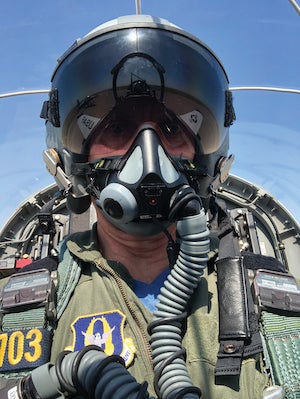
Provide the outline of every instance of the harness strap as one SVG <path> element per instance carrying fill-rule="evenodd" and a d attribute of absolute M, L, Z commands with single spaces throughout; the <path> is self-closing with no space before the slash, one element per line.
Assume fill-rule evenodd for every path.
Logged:
<path fill-rule="evenodd" d="M 256 355 L 262 351 L 262 344 L 259 332 L 258 320 L 256 315 L 244 258 L 241 255 L 239 247 L 237 233 L 233 227 L 228 213 L 223 204 L 218 201 L 218 205 L 221 209 L 221 219 L 219 223 L 219 260 L 216 262 L 219 302 L 219 341 L 220 343 L 215 372 L 216 377 L 239 375 L 241 366 L 242 359 Z"/>
<path fill-rule="evenodd" d="M 225 258 L 217 261 L 217 271 L 219 303 L 219 338 L 220 344 L 215 372 L 216 377 L 224 376 L 239 375 L 242 359 L 252 356 L 262 352 L 262 345 L 259 333 L 257 316 L 256 316 L 247 273 L 242 257 L 237 257 L 233 258 Z"/>
<path fill-rule="evenodd" d="M 243 260 L 246 269 L 275 273 L 275 280 L 266 278 L 271 285 L 264 288 L 260 294 L 260 302 L 255 297 L 255 302 L 259 309 L 259 333 L 256 327 L 251 336 L 250 352 L 247 348 L 247 341 L 235 336 L 232 341 L 222 339 L 220 333 L 220 348 L 215 373 L 219 375 L 230 375 L 238 371 L 241 359 L 261 350 L 262 344 L 267 369 L 270 373 L 274 386 L 279 386 L 284 389 L 285 399 L 300 399 L 300 339 L 299 288 L 296 288 L 296 283 L 289 282 L 284 265 L 275 258 L 255 253 L 242 253 Z M 228 264 L 232 263 L 231 257 L 242 255 L 237 253 L 237 237 L 234 230 L 229 223 L 228 214 L 221 222 L 219 258 L 223 264 L 228 256 Z M 231 345 L 236 345 L 237 351 L 224 357 L 225 344 L 230 353 Z M 248 304 L 253 310 L 253 297 L 248 296 L 251 290 L 247 289 Z M 276 277 L 279 273 L 283 276 L 283 282 L 276 283 Z M 253 326 L 257 325 L 257 314 L 253 312 Z M 236 300 L 244 299 L 244 294 L 238 294 Z M 230 280 L 228 280 L 229 291 L 233 289 L 230 285 Z M 222 328 L 222 318 L 220 318 L 220 332 Z M 254 291 L 258 290 L 253 283 Z M 219 273 L 218 261 L 216 266 Z M 252 309 L 249 314 L 251 319 Z M 278 289 L 284 292 L 278 293 Z M 285 292 L 283 287 L 287 287 Z"/>
<path fill-rule="evenodd" d="M 77 284 L 81 274 L 81 267 L 80 263 L 75 260 L 67 251 L 66 242 L 64 241 L 61 246 L 60 251 L 62 258 L 59 263 L 58 267 L 58 271 L 59 281 L 57 292 L 57 301 L 56 305 L 57 313 L 57 319 L 58 321 L 65 309 L 68 304 L 70 298 Z"/>
<path fill-rule="evenodd" d="M 36 308 L 19 312 L 10 313 L 6 314 L 3 318 L 2 325 L 2 331 L 18 330 L 22 329 L 35 328 L 47 328 L 51 329 L 47 321 L 45 313 L 45 307 Z"/>
<path fill-rule="evenodd" d="M 12 378 L 27 375 L 32 369 L 40 366 L 49 361 L 51 349 L 53 330 L 53 322 L 55 317 L 53 273 L 50 275 L 48 270 L 38 268 L 37 270 L 32 270 L 12 275 L 2 291 L 1 308 L 0 359 L 0 376 L 3 376 Z"/>
<path fill-rule="evenodd" d="M 24 269 L 29 279 L 33 271 L 40 272 L 40 266 L 51 270 L 52 274 L 56 266 L 58 283 L 56 289 L 56 318 L 52 318 L 47 307 L 38 305 L 27 309 L 23 306 L 4 313 L 2 319 L 2 334 L 0 331 L 0 376 L 4 376 L 9 378 L 20 377 L 28 374 L 33 369 L 48 362 L 50 357 L 53 333 L 57 322 L 64 311 L 77 284 L 81 274 L 81 266 L 75 260 L 66 250 L 66 245 L 64 241 L 61 246 L 60 253 L 63 261 L 58 265 L 57 260 L 54 268 L 53 260 L 45 258 L 30 265 L 30 270 Z M 22 276 L 22 272 L 17 274 Z"/>

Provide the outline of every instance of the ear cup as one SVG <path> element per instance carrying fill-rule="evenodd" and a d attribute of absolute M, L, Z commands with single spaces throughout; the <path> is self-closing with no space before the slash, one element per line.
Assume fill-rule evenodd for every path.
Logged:
<path fill-rule="evenodd" d="M 116 183 L 112 183 L 107 186 L 101 191 L 99 199 L 96 200 L 96 204 L 101 208 L 103 212 L 108 218 L 121 223 L 126 223 L 130 222 L 135 219 L 138 215 L 138 206 L 136 200 L 134 196 L 127 188 L 120 184 Z"/>

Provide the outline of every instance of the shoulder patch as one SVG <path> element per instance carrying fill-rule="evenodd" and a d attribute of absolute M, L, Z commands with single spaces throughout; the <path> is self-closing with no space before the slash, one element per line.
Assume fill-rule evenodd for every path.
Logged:
<path fill-rule="evenodd" d="M 72 347 L 65 348 L 74 351 L 78 351 L 84 347 L 90 345 L 97 345 L 109 356 L 114 354 L 120 356 L 124 359 L 126 367 L 132 363 L 136 349 L 132 339 L 132 338 L 124 338 L 124 328 L 126 316 L 120 310 L 113 310 L 105 312 L 81 316 L 76 318 L 70 326 L 74 334 Z"/>

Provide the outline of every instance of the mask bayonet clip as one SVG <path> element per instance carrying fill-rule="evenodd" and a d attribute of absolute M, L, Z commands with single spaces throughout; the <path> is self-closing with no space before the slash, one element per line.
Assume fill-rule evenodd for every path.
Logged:
<path fill-rule="evenodd" d="M 65 189 L 66 193 L 70 192 L 72 185 L 71 181 L 69 180 L 67 176 L 64 172 L 60 165 L 59 157 L 56 151 L 52 148 L 49 149 L 44 151 L 43 154 L 43 159 L 46 165 L 46 167 L 49 173 L 56 178 L 63 187 Z"/>

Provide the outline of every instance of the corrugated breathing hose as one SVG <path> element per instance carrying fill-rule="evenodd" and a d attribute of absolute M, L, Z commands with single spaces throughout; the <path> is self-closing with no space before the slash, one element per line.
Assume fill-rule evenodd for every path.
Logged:
<path fill-rule="evenodd" d="M 107 356 L 98 346 L 90 345 L 77 352 L 63 352 L 58 358 L 55 364 L 48 363 L 33 370 L 30 377 L 26 377 L 23 381 L 21 388 L 21 397 L 25 399 L 34 398 L 46 399 L 65 398 L 65 396 L 73 395 L 77 397 L 82 397 L 108 399 L 148 399 L 149 395 L 147 391 L 147 383 L 139 384 L 131 374 L 125 369 L 123 359 L 118 356 Z"/>
<path fill-rule="evenodd" d="M 209 245 L 209 232 L 207 226 L 205 211 L 201 209 L 200 213 L 192 216 L 183 217 L 177 224 L 177 231 L 180 241 L 180 249 L 178 258 L 165 283 L 158 298 L 157 311 L 154 312 L 154 319 L 149 328 L 151 336 L 151 343 L 153 359 L 155 378 L 154 382 L 156 393 L 161 399 L 195 399 L 201 396 L 200 388 L 194 387 L 188 373 L 185 362 L 185 351 L 181 346 L 182 321 L 186 316 L 186 309 L 189 300 L 199 282 L 208 259 Z"/>

